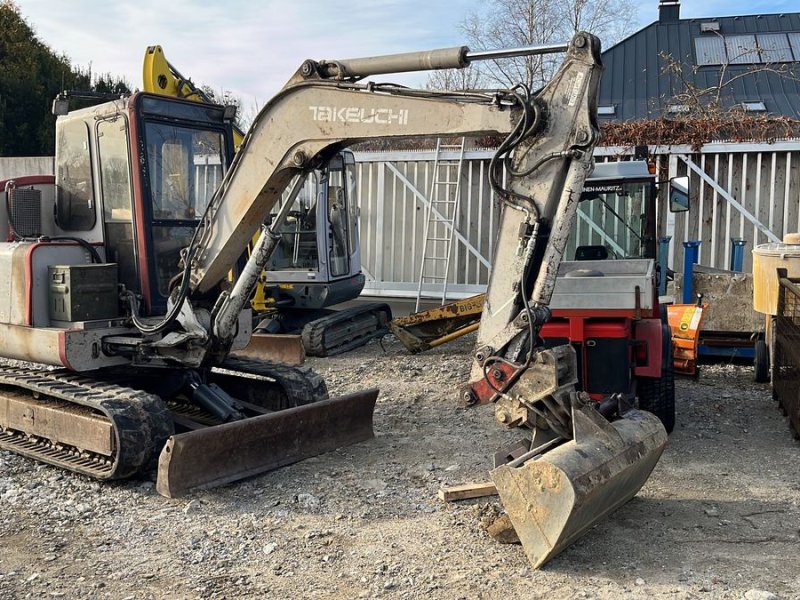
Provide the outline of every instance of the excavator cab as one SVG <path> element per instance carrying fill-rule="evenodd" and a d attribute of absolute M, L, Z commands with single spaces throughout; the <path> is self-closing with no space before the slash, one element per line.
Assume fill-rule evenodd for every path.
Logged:
<path fill-rule="evenodd" d="M 180 272 L 181 250 L 188 246 L 207 204 L 223 177 L 232 156 L 231 126 L 224 116 L 224 108 L 165 98 L 147 94 L 137 94 L 128 99 L 74 112 L 57 120 L 55 225 L 66 234 L 100 245 L 108 261 L 117 264 L 119 283 L 141 296 L 145 314 L 165 314 L 171 280 Z"/>
<path fill-rule="evenodd" d="M 360 268 L 357 221 L 355 159 L 351 152 L 345 151 L 334 156 L 325 167 L 309 173 L 301 191 L 294 200 L 288 216 L 280 228 L 281 240 L 267 267 L 261 289 L 253 302 L 257 309 L 280 306 L 308 309 L 319 309 L 357 297 L 364 285 L 364 278 Z M 283 202 L 273 209 L 268 222 L 276 216 L 283 207 Z"/>
<path fill-rule="evenodd" d="M 139 149 L 143 152 L 134 165 L 134 177 L 139 179 L 140 197 L 134 199 L 139 247 L 145 249 L 138 262 L 139 276 L 146 300 L 157 315 L 165 312 L 171 281 L 180 271 L 181 251 L 189 245 L 196 228 L 232 157 L 231 124 L 224 119 L 224 108 L 203 106 L 188 102 L 166 103 L 161 97 L 144 97 L 134 99 L 131 111 Z"/>
<path fill-rule="evenodd" d="M 358 298 L 364 286 L 365 277 L 361 270 L 358 224 L 356 161 L 352 152 L 345 150 L 334 155 L 324 166 L 309 173 L 300 191 L 291 202 L 288 215 L 279 228 L 280 241 L 259 281 L 252 303 L 254 310 L 263 316 L 255 330 L 258 336 L 282 336 L 285 347 L 294 334 L 300 334 L 304 353 L 315 356 L 328 356 L 354 348 L 386 333 L 392 317 L 389 305 L 384 303 L 370 303 L 339 310 L 327 308 Z M 289 195 L 284 195 L 283 201 L 274 207 L 268 219 L 270 224 L 285 207 Z"/>

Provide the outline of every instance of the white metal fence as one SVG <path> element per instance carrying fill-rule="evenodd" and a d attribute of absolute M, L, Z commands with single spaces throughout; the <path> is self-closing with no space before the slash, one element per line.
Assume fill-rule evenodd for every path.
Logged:
<path fill-rule="evenodd" d="M 356 153 L 359 183 L 360 227 L 362 265 L 368 278 L 367 291 L 374 294 L 398 296 L 416 296 L 422 257 L 428 191 L 431 189 L 435 152 L 431 151 Z M 463 163 L 460 208 L 456 223 L 448 290 L 457 297 L 482 292 L 488 280 L 499 208 L 488 182 L 487 170 L 490 151 L 467 152 Z M 429 284 L 429 293 L 440 293 L 441 284 Z M 439 158 L 458 160 L 454 151 L 452 157 L 445 153 Z"/>
<path fill-rule="evenodd" d="M 745 258 L 743 270 L 748 273 L 752 268 L 751 251 L 755 245 L 782 240 L 785 233 L 800 231 L 800 141 L 789 141 L 771 144 L 707 144 L 697 152 L 687 147 L 674 147 L 661 154 L 661 162 L 668 162 L 666 171 L 671 175 L 690 174 L 691 204 L 688 213 L 673 215 L 668 213 L 664 202 L 660 208 L 660 234 L 673 236 L 669 259 L 674 263 L 682 264 L 682 241 L 700 240 L 699 264 L 728 269 L 733 240 L 743 240 L 745 244 Z"/>
<path fill-rule="evenodd" d="M 675 146 L 651 148 L 657 159 L 659 177 L 666 180 L 674 176 L 690 174 L 691 206 L 687 213 L 671 214 L 665 201 L 667 186 L 662 184 L 658 206 L 658 237 L 671 237 L 667 263 L 679 271 L 683 264 L 683 242 L 700 240 L 700 264 L 728 269 L 734 239 L 745 240 L 744 272 L 752 270 L 751 250 L 755 245 L 780 239 L 788 232 L 800 230 L 800 140 L 766 144 L 742 144 L 714 143 L 696 149 L 686 146 Z M 368 280 L 365 293 L 374 295 L 415 296 L 420 267 L 425 210 L 435 154 L 431 151 L 357 152 L 361 214 L 362 261 Z M 488 182 L 488 164 L 493 152 L 486 150 L 466 151 L 461 192 L 461 212 L 456 229 L 456 240 L 450 272 L 451 290 L 456 297 L 482 292 L 488 280 L 499 208 Z M 602 147 L 595 151 L 597 161 L 630 160 L 634 151 L 630 148 Z"/>
<path fill-rule="evenodd" d="M 50 156 L 46 157 L 0 157 L 0 182 L 15 177 L 43 175 L 54 175 L 54 157 Z"/>

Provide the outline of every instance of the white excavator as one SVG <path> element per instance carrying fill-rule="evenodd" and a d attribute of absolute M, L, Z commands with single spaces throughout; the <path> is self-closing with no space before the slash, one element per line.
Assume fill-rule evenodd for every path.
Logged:
<path fill-rule="evenodd" d="M 371 437 L 376 389 L 329 399 L 323 379 L 308 368 L 237 358 L 231 353 L 247 344 L 252 330 L 249 304 L 260 275 L 279 244 L 281 231 L 308 174 L 315 169 L 343 202 L 354 201 L 353 163 L 333 159 L 347 145 L 376 138 L 489 135 L 505 138 L 491 164 L 492 185 L 504 205 L 471 378 L 461 393 L 467 403 L 497 402 L 511 425 L 532 431 L 526 448 L 491 473 L 531 563 L 541 565 L 598 520 L 633 496 L 646 480 L 666 444 L 666 432 L 657 417 L 619 402 L 597 405 L 575 389 L 575 355 L 569 346 L 543 350 L 537 333 L 549 315 L 548 304 L 597 139 L 596 98 L 601 71 L 599 40 L 580 32 L 567 45 L 475 53 L 465 47 L 341 61 L 305 61 L 281 91 L 262 109 L 234 157 L 229 109 L 144 93 L 69 112 L 67 94 L 56 99 L 56 177 L 21 177 L 3 182 L 0 224 L 10 240 L 0 245 L 0 353 L 5 358 L 58 367 L 46 370 L 10 364 L 0 368 L 0 447 L 99 479 L 127 478 L 158 463 L 157 491 L 167 496 L 233 481 Z M 370 75 L 464 66 L 478 59 L 567 50 L 566 57 L 551 81 L 536 95 L 523 86 L 494 91 L 438 92 L 360 81 Z M 215 170 L 222 180 L 215 186 L 197 176 Z M 260 229 L 261 235 L 249 254 L 246 247 Z"/>

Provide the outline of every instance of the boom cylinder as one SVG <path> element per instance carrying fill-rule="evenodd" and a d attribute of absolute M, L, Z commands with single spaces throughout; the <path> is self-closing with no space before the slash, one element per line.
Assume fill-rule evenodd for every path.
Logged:
<path fill-rule="evenodd" d="M 470 51 L 468 47 L 463 46 L 425 51 L 340 60 L 314 62 L 306 61 L 302 68 L 304 75 L 309 76 L 316 72 L 323 78 L 341 79 L 350 78 L 361 78 L 373 75 L 394 73 L 463 68 L 476 61 L 488 60 L 564 52 L 570 47 L 568 43 L 552 44 L 480 51 Z"/>

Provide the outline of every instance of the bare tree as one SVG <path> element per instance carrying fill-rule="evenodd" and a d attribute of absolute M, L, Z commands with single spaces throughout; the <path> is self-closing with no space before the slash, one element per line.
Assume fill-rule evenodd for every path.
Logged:
<path fill-rule="evenodd" d="M 484 78 L 479 66 L 472 64 L 462 69 L 446 69 L 431 72 L 428 76 L 425 87 L 430 90 L 460 91 L 478 89 L 484 86 Z"/>
<path fill-rule="evenodd" d="M 797 63 L 778 63 L 770 61 L 769 49 L 760 46 L 755 41 L 752 46 L 740 45 L 730 48 L 725 61 L 718 65 L 718 71 L 711 77 L 697 77 L 700 66 L 694 63 L 690 55 L 681 61 L 667 52 L 660 53 L 662 64 L 662 74 L 670 76 L 673 94 L 661 98 L 662 106 L 671 106 L 678 117 L 708 119 L 741 115 L 744 111 L 742 105 L 734 102 L 733 91 L 738 81 L 745 79 L 772 78 L 780 85 L 781 80 L 800 82 L 800 70 Z"/>
<path fill-rule="evenodd" d="M 580 31 L 587 31 L 601 38 L 604 47 L 608 47 L 634 32 L 636 28 L 637 4 L 629 0 L 557 0 L 557 10 L 564 15 L 564 32 L 570 34 Z"/>
<path fill-rule="evenodd" d="M 489 0 L 483 10 L 468 15 L 460 27 L 471 50 L 484 50 L 502 47 L 513 47 L 537 45 L 568 41 L 576 31 L 584 30 L 598 35 L 607 46 L 633 31 L 637 4 L 631 0 Z M 481 70 L 484 84 L 493 86 L 507 87 L 522 83 L 535 90 L 549 80 L 562 58 L 557 55 L 541 55 L 490 61 Z"/>

